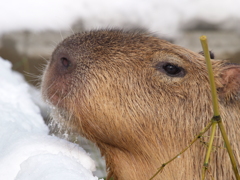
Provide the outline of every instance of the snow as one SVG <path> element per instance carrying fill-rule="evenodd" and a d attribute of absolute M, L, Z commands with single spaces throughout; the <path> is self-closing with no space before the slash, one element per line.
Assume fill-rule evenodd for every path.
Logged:
<path fill-rule="evenodd" d="M 200 23 L 204 23 L 213 25 L 221 29 L 227 29 L 239 31 L 240 27 L 240 13 L 239 9 L 240 5 L 240 0 L 176 0 L 126 0 L 117 1 L 105 0 L 47 0 L 49 1 L 37 0 L 33 1 L 29 0 L 9 0 L 1 2 L 0 11 L 3 14 L 0 17 L 0 21 L 1 27 L 0 34 L 8 31 L 21 30 L 25 29 L 37 31 L 41 30 L 50 29 L 59 31 L 64 30 L 70 30 L 71 25 L 77 20 L 81 20 L 85 29 L 108 27 L 125 27 L 132 26 L 149 29 L 150 31 L 170 37 L 174 37 L 183 29 L 193 28 Z"/>
<path fill-rule="evenodd" d="M 64 180 L 68 179 L 75 180 L 97 180 L 98 178 L 93 176 L 91 172 L 95 170 L 95 165 L 93 160 L 89 156 L 82 148 L 77 145 L 56 137 L 48 135 L 48 129 L 44 122 L 39 109 L 32 100 L 29 91 L 30 86 L 26 83 L 21 75 L 11 70 L 11 63 L 0 58 L 0 80 L 1 84 L 0 89 L 0 113 L 1 111 L 0 123 L 0 178 L 6 180 L 55 180 Z"/>

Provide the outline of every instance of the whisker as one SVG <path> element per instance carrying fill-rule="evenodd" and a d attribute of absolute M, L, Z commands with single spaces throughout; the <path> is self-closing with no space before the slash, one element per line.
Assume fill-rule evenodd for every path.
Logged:
<path fill-rule="evenodd" d="M 50 89 L 56 82 L 56 79 L 54 79 L 52 83 L 47 87 L 46 91 Z"/>
<path fill-rule="evenodd" d="M 75 33 L 73 29 L 72 28 L 71 26 L 70 29 L 73 35 L 75 35 Z"/>
<path fill-rule="evenodd" d="M 61 30 L 59 30 L 60 35 L 62 40 L 62 42 L 64 38 L 63 38 Z"/>
<path fill-rule="evenodd" d="M 50 61 L 43 56 L 41 55 L 37 55 L 40 57 L 44 60 L 45 60 L 45 63 L 48 63 Z"/>

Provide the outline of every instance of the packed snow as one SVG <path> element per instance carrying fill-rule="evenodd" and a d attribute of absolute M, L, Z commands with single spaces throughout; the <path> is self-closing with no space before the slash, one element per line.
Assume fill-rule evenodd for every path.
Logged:
<path fill-rule="evenodd" d="M 0 123 L 0 179 L 5 180 L 67 180 L 97 180 L 98 178 L 93 176 L 92 173 L 95 169 L 95 165 L 93 160 L 89 156 L 82 148 L 75 144 L 56 137 L 48 135 L 48 129 L 41 116 L 39 108 L 35 105 L 29 92 L 30 85 L 28 85 L 20 74 L 11 70 L 11 63 L 0 58 L 0 95 L 0 113 L 1 111 Z"/>
<path fill-rule="evenodd" d="M 88 29 L 106 27 L 137 27 L 149 29 L 150 31 L 170 37 L 176 36 L 182 29 L 190 29 L 201 24 L 211 25 L 218 28 L 225 29 L 240 30 L 240 13 L 239 9 L 240 5 L 240 0 L 167 0 L 123 0 L 119 1 L 103 0 L 50 0 L 46 1 L 38 0 L 31 1 L 27 0 L 12 0 L 10 1 L 1 1 L 0 12 L 3 14 L 0 17 L 0 26 L 1 24 L 0 34 L 8 31 L 21 30 L 41 30 L 50 29 L 59 31 L 64 30 L 70 30 L 71 25 L 77 20 L 81 20 L 84 28 Z"/>

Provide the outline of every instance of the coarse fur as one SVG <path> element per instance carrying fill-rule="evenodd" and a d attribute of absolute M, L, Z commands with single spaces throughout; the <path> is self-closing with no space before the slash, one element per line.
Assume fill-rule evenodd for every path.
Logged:
<path fill-rule="evenodd" d="M 108 177 L 114 177 L 114 180 L 145 180 L 150 178 L 162 164 L 166 162 L 186 147 L 197 134 L 203 129 L 213 116 L 210 88 L 205 60 L 203 56 L 145 33 L 128 32 L 120 30 L 98 30 L 72 35 L 59 44 L 53 53 L 44 73 L 41 86 L 44 99 L 54 107 L 52 114 L 53 118 L 67 127 L 94 142 L 99 147 L 102 154 L 105 158 L 108 170 Z M 226 61 L 212 60 L 214 74 L 218 90 L 221 115 L 235 155 L 239 163 L 240 137 L 240 104 L 239 100 L 240 70 L 239 66 L 227 63 Z M 203 137 L 202 142 L 198 141 L 182 155 L 164 168 L 163 172 L 158 175 L 155 179 L 170 180 L 196 180 L 201 178 L 201 170 L 204 159 L 208 137 Z M 214 143 L 214 150 L 211 155 L 207 180 L 213 177 L 217 180 L 233 180 L 234 176 L 228 155 L 218 130 Z M 181 67 L 184 73 L 180 76 L 171 76 L 158 66 L 168 63 Z"/>

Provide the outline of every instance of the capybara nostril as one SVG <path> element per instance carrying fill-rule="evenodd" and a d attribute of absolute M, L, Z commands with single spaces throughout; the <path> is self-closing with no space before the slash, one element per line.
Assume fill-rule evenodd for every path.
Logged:
<path fill-rule="evenodd" d="M 61 57 L 60 60 L 63 66 L 67 69 L 71 64 L 70 60 L 69 59 L 65 57 Z"/>
<path fill-rule="evenodd" d="M 52 58 L 52 66 L 55 66 L 56 70 L 59 74 L 63 74 L 70 73 L 74 70 L 75 67 L 76 69 L 77 64 L 75 59 L 71 57 L 72 56 L 67 54 L 69 53 L 56 53 L 56 55 L 53 55 Z"/>

